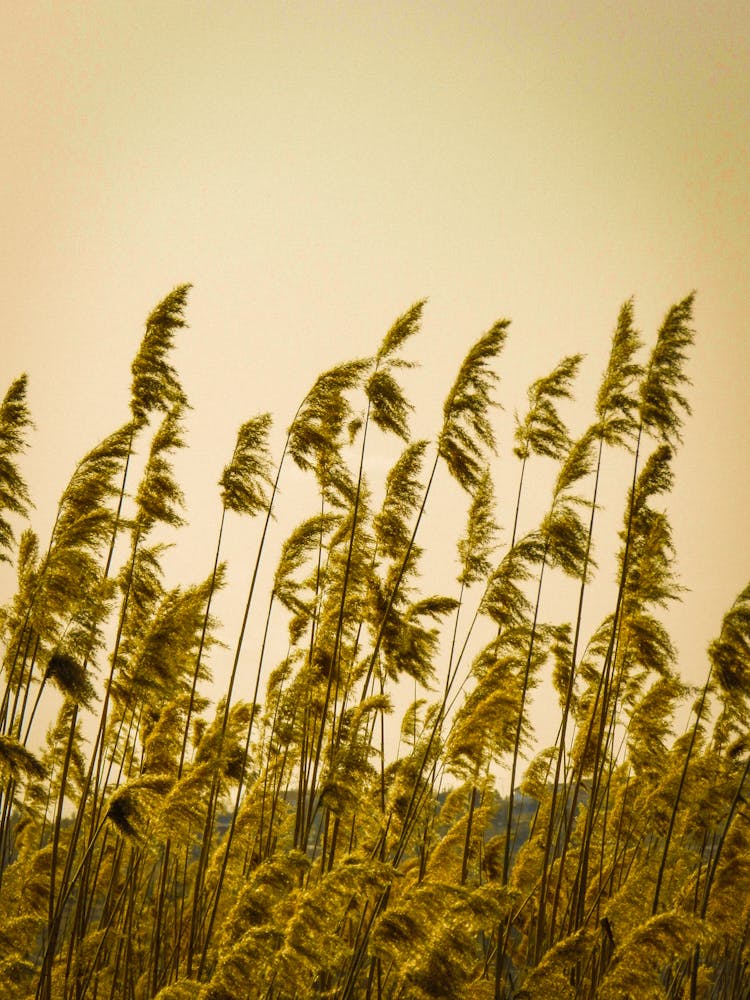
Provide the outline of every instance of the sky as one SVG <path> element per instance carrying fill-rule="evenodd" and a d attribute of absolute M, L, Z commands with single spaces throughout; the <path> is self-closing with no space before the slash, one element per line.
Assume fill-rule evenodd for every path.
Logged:
<path fill-rule="evenodd" d="M 429 299 L 413 354 L 424 366 L 411 376 L 417 434 L 434 437 L 444 396 L 469 345 L 500 316 L 512 320 L 508 345 L 498 367 L 506 428 L 524 403 L 526 386 L 568 353 L 585 353 L 571 425 L 583 431 L 621 302 L 634 296 L 636 323 L 649 345 L 668 307 L 695 289 L 696 343 L 689 363 L 691 415 L 675 465 L 677 480 L 669 505 L 685 598 L 668 613 L 684 678 L 699 684 L 706 670 L 705 650 L 731 601 L 750 578 L 750 474 L 750 352 L 746 300 L 750 278 L 750 7 L 731 0 L 606 2 L 268 2 L 50 2 L 0 0 L 0 206 L 0 371 L 5 385 L 26 370 L 35 429 L 22 465 L 35 501 L 34 528 L 48 538 L 57 499 L 75 463 L 91 446 L 127 419 L 131 363 L 150 309 L 179 282 L 194 284 L 174 359 L 193 407 L 187 422 L 190 447 L 177 463 L 190 517 L 170 565 L 177 579 L 208 574 L 218 519 L 216 481 L 232 450 L 237 426 L 255 412 L 273 411 L 277 449 L 297 405 L 318 372 L 344 359 L 372 353 L 394 318 L 419 298 Z M 234 634 L 253 548 L 251 528 L 234 525 L 229 534 L 230 586 L 219 613 Z M 514 476 L 508 431 L 501 431 L 497 471 L 506 541 L 511 527 Z M 434 528 L 462 502 L 447 482 L 427 514 Z M 548 479 L 542 469 L 532 480 L 528 516 L 544 508 Z M 623 499 L 622 480 L 610 486 L 614 533 Z M 12 572 L 0 566 L 0 597 L 11 594 Z M 305 505 L 290 485 L 284 500 L 291 513 Z"/>

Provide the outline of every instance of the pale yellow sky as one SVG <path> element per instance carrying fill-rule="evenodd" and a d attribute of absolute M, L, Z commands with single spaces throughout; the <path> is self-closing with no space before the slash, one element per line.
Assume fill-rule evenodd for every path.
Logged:
<path fill-rule="evenodd" d="M 692 590 L 670 617 L 688 679 L 700 680 L 705 650 L 728 605 L 750 576 L 749 357 L 746 298 L 750 283 L 750 9 L 745 2 L 528 3 L 136 2 L 0 2 L 0 115 L 4 151 L 0 161 L 0 318 L 3 385 L 27 369 L 36 431 L 24 467 L 37 503 L 34 525 L 45 538 L 57 496 L 80 455 L 127 418 L 129 367 L 148 311 L 178 282 L 195 283 L 176 359 L 194 408 L 189 421 L 191 451 L 179 461 L 192 522 L 174 566 L 196 578 L 208 572 L 217 515 L 215 482 L 232 448 L 236 427 L 253 412 L 273 410 L 279 436 L 316 373 L 343 358 L 371 352 L 394 317 L 419 297 L 429 296 L 421 340 L 414 348 L 426 367 L 414 380 L 420 434 L 434 434 L 443 397 L 469 344 L 499 316 L 512 318 L 511 337 L 500 367 L 507 423 L 529 384 L 566 353 L 586 352 L 580 406 L 569 413 L 582 430 L 619 306 L 634 294 L 637 322 L 649 342 L 667 307 L 695 287 L 697 342 L 690 368 L 694 416 L 686 428 L 672 508 L 682 582 Z M 506 449 L 497 466 L 507 528 L 516 471 Z M 232 528 L 236 580 L 243 586 L 252 532 Z M 236 612 L 228 597 L 223 612 L 233 642 Z M 619 518 L 622 490 L 613 483 L 613 519 Z M 12 577 L 0 566 L 0 591 L 7 594 Z"/>

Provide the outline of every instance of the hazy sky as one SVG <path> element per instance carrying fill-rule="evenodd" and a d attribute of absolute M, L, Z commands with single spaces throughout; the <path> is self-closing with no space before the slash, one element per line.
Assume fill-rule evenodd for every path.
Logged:
<path fill-rule="evenodd" d="M 750 578 L 750 423 L 750 337 L 747 326 L 750 260 L 750 7 L 742 2 L 365 2 L 1 2 L 0 319 L 3 385 L 26 369 L 36 430 L 24 465 L 37 505 L 34 524 L 46 540 L 55 503 L 77 458 L 127 418 L 129 368 L 147 313 L 178 282 L 194 283 L 176 360 L 194 408 L 189 419 L 191 451 L 179 462 L 191 519 L 185 564 L 196 579 L 209 572 L 217 514 L 216 483 L 240 422 L 257 411 L 273 410 L 280 434 L 315 375 L 335 362 L 372 351 L 395 316 L 420 297 L 429 297 L 419 344 L 424 373 L 414 381 L 420 434 L 433 434 L 455 369 L 472 341 L 502 315 L 512 319 L 510 342 L 499 367 L 507 421 L 523 402 L 526 385 L 567 353 L 585 351 L 580 407 L 568 411 L 577 430 L 583 429 L 620 304 L 635 295 L 636 321 L 649 343 L 669 305 L 696 288 L 697 344 L 689 367 L 694 416 L 686 427 L 671 507 L 686 601 L 670 615 L 688 679 L 702 678 L 706 648 L 731 600 Z M 515 468 L 506 450 L 498 464 L 504 523 L 508 529 Z M 244 587 L 250 545 L 239 531 L 232 557 Z M 613 489 L 615 526 L 623 496 Z M 13 576 L 0 566 L 3 595 Z"/>

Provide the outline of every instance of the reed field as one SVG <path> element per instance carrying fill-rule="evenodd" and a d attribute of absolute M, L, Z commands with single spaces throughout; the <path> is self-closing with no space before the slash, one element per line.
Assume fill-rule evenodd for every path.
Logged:
<path fill-rule="evenodd" d="M 10 385 L 0 407 L 0 559 L 13 565 L 16 592 L 0 612 L 0 1000 L 586 1000 L 750 998 L 750 820 L 749 809 L 750 584 L 717 623 L 699 688 L 687 684 L 668 629 L 670 606 L 682 593 L 668 513 L 673 461 L 690 408 L 686 367 L 693 342 L 693 294 L 669 308 L 658 330 L 640 334 L 631 300 L 614 309 L 609 353 L 584 434 L 570 433 L 581 355 L 558 358 L 529 386 L 524 411 L 503 410 L 503 348 L 513 328 L 501 319 L 467 348 L 430 441 L 412 438 L 408 374 L 426 303 L 418 301 L 393 323 L 371 357 L 349 360 L 315 377 L 295 414 L 250 414 L 232 442 L 218 442 L 215 561 L 176 581 L 164 570 L 168 545 L 179 551 L 186 512 L 174 460 L 185 446 L 186 397 L 172 354 L 188 316 L 188 285 L 176 287 L 151 313 L 131 368 L 130 413 L 79 462 L 61 493 L 50 538 L 35 535 L 23 464 L 31 423 L 25 374 Z M 222 629 L 215 605 L 237 553 L 225 544 L 225 527 L 238 518 L 255 519 L 257 552 L 241 554 L 246 589 L 238 634 Z M 277 500 L 291 477 L 305 477 L 312 502 L 278 539 Z M 437 547 L 423 531 L 427 505 L 446 483 L 456 492 Z M 540 746 L 535 719 L 541 689 L 555 705 L 556 737 Z M 550 483 L 542 517 L 531 531 L 519 515 L 541 482 Z M 601 478 L 623 468 L 619 511 L 602 510 Z M 435 594 L 431 566 L 450 546 L 451 584 Z M 513 482 L 514 507 L 499 510 L 496 476 Z M 546 595 L 558 588 L 563 614 L 548 622 Z M 513 447 L 498 454 L 498 427 L 510 424 Z M 588 607 L 607 604 L 599 625 L 584 628 Z M 274 454 L 272 427 L 289 423 L 282 449 Z M 211 676 L 220 663 L 228 680 L 218 697 Z M 617 553 L 601 571 L 599 551 Z"/>

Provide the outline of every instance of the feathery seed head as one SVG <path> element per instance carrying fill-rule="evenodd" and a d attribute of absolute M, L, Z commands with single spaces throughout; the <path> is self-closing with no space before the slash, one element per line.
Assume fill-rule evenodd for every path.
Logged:
<path fill-rule="evenodd" d="M 174 477 L 171 465 L 168 457 L 169 453 L 184 446 L 181 421 L 182 407 L 178 406 L 168 412 L 153 437 L 146 468 L 136 494 L 136 502 L 138 509 L 137 518 L 142 534 L 150 530 L 156 523 L 161 522 L 177 528 L 184 523 L 178 511 L 184 504 L 184 497 Z"/>
<path fill-rule="evenodd" d="M 486 577 L 491 569 L 490 556 L 495 547 L 495 537 L 498 529 L 494 519 L 495 501 L 492 480 L 488 469 L 481 476 L 473 493 L 465 535 L 459 540 L 458 549 L 462 569 L 457 581 L 467 587 Z"/>
<path fill-rule="evenodd" d="M 55 651 L 50 657 L 45 672 L 46 679 L 51 680 L 66 698 L 85 706 L 89 705 L 95 697 L 95 691 L 86 671 L 85 666 L 72 656 L 60 651 Z"/>
<path fill-rule="evenodd" d="M 304 470 L 331 463 L 331 456 L 338 452 L 340 435 L 352 416 L 352 408 L 345 395 L 358 387 L 372 362 L 366 359 L 357 359 L 337 366 L 321 374 L 303 400 L 288 431 L 289 451 L 296 464 Z"/>
<path fill-rule="evenodd" d="M 475 489 L 483 471 L 486 452 L 495 452 L 495 439 L 488 413 L 491 406 L 496 405 L 492 397 L 492 391 L 499 379 L 490 366 L 505 344 L 509 320 L 500 320 L 475 343 L 464 360 L 443 407 L 444 420 L 438 443 L 439 453 L 446 463 L 451 474 L 468 493 Z"/>
<path fill-rule="evenodd" d="M 684 371 L 688 350 L 694 343 L 694 331 L 691 326 L 693 305 L 695 293 L 691 294 L 670 309 L 661 326 L 640 389 L 640 415 L 643 426 L 658 439 L 668 443 L 681 440 L 680 432 L 683 420 L 683 412 L 689 415 L 691 411 L 688 401 L 681 391 L 681 386 L 691 384 Z"/>
<path fill-rule="evenodd" d="M 26 518 L 32 505 L 27 486 L 17 467 L 16 456 L 26 448 L 25 432 L 32 424 L 26 403 L 27 375 L 23 373 L 11 384 L 0 406 L 0 561 L 10 562 L 9 553 L 14 543 L 14 533 L 10 522 L 5 516 L 5 511 Z"/>
<path fill-rule="evenodd" d="M 549 375 L 535 381 L 528 390 L 529 409 L 523 421 L 516 416 L 515 441 L 514 454 L 522 460 L 534 454 L 560 460 L 569 446 L 568 432 L 555 407 L 555 400 L 571 399 L 573 382 L 583 357 L 580 353 L 563 359 Z"/>
<path fill-rule="evenodd" d="M 419 502 L 422 488 L 420 477 L 424 455 L 428 442 L 423 439 L 408 445 L 387 475 L 385 497 L 380 511 L 373 520 L 373 527 L 378 546 L 388 558 L 395 559 L 407 549 L 411 531 L 410 521 Z"/>
<path fill-rule="evenodd" d="M 384 337 L 376 356 L 377 363 L 392 359 L 392 357 L 409 338 L 419 331 L 423 308 L 427 300 L 423 299 L 413 304 L 404 314 L 397 319 Z"/>
<path fill-rule="evenodd" d="M 136 427 L 142 427 L 147 421 L 150 413 L 154 411 L 168 412 L 176 406 L 186 407 L 188 403 L 173 366 L 167 360 L 177 330 L 186 326 L 184 311 L 191 284 L 184 284 L 177 287 L 155 308 L 147 319 L 144 337 L 132 364 L 131 410 Z"/>
<path fill-rule="evenodd" d="M 271 459 L 268 444 L 268 436 L 272 422 L 271 413 L 264 413 L 249 420 L 240 427 L 232 460 L 224 469 L 220 482 L 222 501 L 227 510 L 253 515 L 265 508 L 268 502 L 264 487 L 272 485 L 270 470 Z"/>
<path fill-rule="evenodd" d="M 596 399 L 597 432 L 610 447 L 627 443 L 637 432 L 638 399 L 634 393 L 643 374 L 643 367 L 634 359 L 643 345 L 640 336 L 633 326 L 633 299 L 623 303 L 612 338 L 608 362 Z"/>
<path fill-rule="evenodd" d="M 719 636 L 710 643 L 708 651 L 716 679 L 723 696 L 726 708 L 734 724 L 741 729 L 747 727 L 750 701 L 750 584 L 748 584 L 737 597 L 723 619 Z"/>

